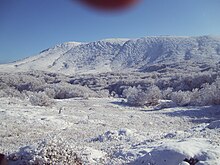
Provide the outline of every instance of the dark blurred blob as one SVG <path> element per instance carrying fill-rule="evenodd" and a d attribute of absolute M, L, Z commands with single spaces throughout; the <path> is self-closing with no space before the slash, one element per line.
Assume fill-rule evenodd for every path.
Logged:
<path fill-rule="evenodd" d="M 94 7 L 93 8 L 105 11 L 114 11 L 118 10 L 125 9 L 134 5 L 138 3 L 141 0 L 77 0 L 77 1 L 90 7 Z"/>
<path fill-rule="evenodd" d="M 8 165 L 5 155 L 0 153 L 0 165 Z"/>

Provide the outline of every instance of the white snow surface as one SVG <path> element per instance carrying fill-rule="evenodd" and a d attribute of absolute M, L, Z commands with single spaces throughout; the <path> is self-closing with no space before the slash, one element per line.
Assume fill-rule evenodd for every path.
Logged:
<path fill-rule="evenodd" d="M 123 104 L 120 99 L 110 98 L 92 98 L 86 99 L 79 98 L 75 99 L 57 100 L 51 107 L 44 107 L 32 106 L 27 100 L 21 100 L 4 98 L 0 98 L 0 152 L 7 154 L 18 152 L 24 152 L 24 149 L 29 149 L 36 152 L 38 145 L 44 141 L 59 139 L 67 144 L 66 146 L 71 146 L 82 159 L 85 164 L 93 164 L 120 165 L 124 164 L 137 165 L 141 164 L 154 165 L 179 165 L 188 164 L 183 160 L 191 158 L 199 160 L 198 165 L 219 165 L 220 159 L 220 143 L 219 139 L 220 135 L 220 128 L 211 129 L 207 127 L 212 122 L 220 119 L 220 110 L 218 106 L 210 107 L 175 107 L 156 110 L 152 107 L 130 107 Z M 63 110 L 59 115 L 59 110 L 62 106 Z M 10 162 L 9 165 L 11 165 L 17 162 Z"/>
<path fill-rule="evenodd" d="M 200 63 L 206 62 L 207 63 L 214 64 L 220 60 L 220 38 L 212 36 L 189 37 L 161 36 L 155 36 L 153 37 L 146 37 L 135 39 L 106 39 L 94 42 L 82 43 L 70 42 L 58 45 L 53 48 L 48 49 L 35 56 L 22 60 L 13 63 L 0 65 L 0 71 L 20 71 L 39 70 L 64 73 L 64 74 L 87 73 L 98 73 L 122 70 L 136 70 L 145 68 L 148 64 L 156 64 L 161 63 L 166 64 L 173 63 L 177 63 L 185 61 L 190 61 Z"/>
<path fill-rule="evenodd" d="M 182 161 L 185 159 L 189 159 L 192 158 L 197 159 L 200 161 L 196 164 L 203 165 L 209 164 L 216 165 L 219 163 L 220 159 L 219 155 L 220 153 L 220 147 L 213 147 L 212 143 L 209 141 L 205 139 L 201 138 L 189 138 L 189 139 L 182 141 L 175 141 L 169 142 L 158 147 L 157 147 L 148 153 L 144 156 L 138 159 L 134 164 L 146 164 L 148 163 L 156 165 L 179 165 L 184 163 L 186 161 Z"/>

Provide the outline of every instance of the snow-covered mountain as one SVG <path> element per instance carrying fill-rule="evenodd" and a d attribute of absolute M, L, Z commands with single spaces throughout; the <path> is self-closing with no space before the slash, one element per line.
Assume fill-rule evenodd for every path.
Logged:
<path fill-rule="evenodd" d="M 39 70 L 57 72 L 66 74 L 83 73 L 94 73 L 123 70 L 133 70 L 142 69 L 150 65 L 161 64 L 168 64 L 185 62 L 189 61 L 201 63 L 209 63 L 213 64 L 220 61 L 220 37 L 207 36 L 193 37 L 158 36 L 154 37 L 145 37 L 137 39 L 109 39 L 97 41 L 96 42 L 84 43 L 70 42 L 58 45 L 54 47 L 43 51 L 38 55 L 8 64 L 0 65 L 0 71 L 20 71 Z"/>

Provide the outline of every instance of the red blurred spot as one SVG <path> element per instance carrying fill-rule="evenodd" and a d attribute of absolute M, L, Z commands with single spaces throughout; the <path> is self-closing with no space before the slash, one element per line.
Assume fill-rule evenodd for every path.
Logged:
<path fill-rule="evenodd" d="M 105 10 L 109 10 L 109 11 L 113 10 L 117 10 L 126 8 L 131 6 L 137 3 L 138 2 L 140 1 L 138 0 L 81 0 L 79 1 L 87 5 L 98 9 Z"/>

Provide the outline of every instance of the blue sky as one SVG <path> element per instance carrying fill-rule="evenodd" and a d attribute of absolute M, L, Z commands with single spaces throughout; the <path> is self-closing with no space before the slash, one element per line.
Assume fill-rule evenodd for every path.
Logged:
<path fill-rule="evenodd" d="M 0 63 L 10 62 L 19 59 L 36 54 L 41 51 L 56 44 L 71 41 L 93 41 L 106 38 L 135 38 L 147 36 L 167 35 L 186 36 L 209 35 L 220 35 L 220 0 L 144 0 L 138 5 L 128 10 L 114 13 L 106 13 L 87 8 L 71 0 L 0 0 Z"/>

